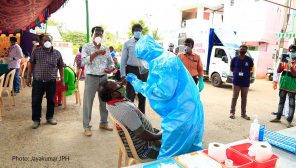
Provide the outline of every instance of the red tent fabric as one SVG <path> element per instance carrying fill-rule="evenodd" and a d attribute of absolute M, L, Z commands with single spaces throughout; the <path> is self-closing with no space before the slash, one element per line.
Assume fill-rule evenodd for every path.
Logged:
<path fill-rule="evenodd" d="M 24 29 L 29 26 L 29 28 L 33 28 L 47 19 L 48 16 L 53 13 L 61 7 L 67 0 L 0 0 L 0 30 L 9 31 Z"/>

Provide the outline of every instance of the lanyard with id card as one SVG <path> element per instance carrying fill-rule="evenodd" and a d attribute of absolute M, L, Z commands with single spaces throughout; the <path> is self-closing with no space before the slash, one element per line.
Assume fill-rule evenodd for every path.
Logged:
<path fill-rule="evenodd" d="M 239 76 L 243 76 L 244 74 L 242 71 L 242 69 L 240 73 L 239 71 Z"/>
<path fill-rule="evenodd" d="M 242 77 L 244 76 L 243 69 L 242 67 L 240 73 L 239 71 L 239 76 Z M 236 62 L 236 66 L 239 67 L 238 65 L 240 60 L 239 61 L 239 57 L 238 60 Z"/>

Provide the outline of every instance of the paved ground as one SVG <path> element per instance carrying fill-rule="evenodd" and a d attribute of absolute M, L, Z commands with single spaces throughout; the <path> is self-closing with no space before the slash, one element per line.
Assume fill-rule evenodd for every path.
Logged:
<path fill-rule="evenodd" d="M 98 128 L 100 119 L 98 99 L 95 100 L 93 108 L 92 130 L 94 134 L 90 137 L 85 137 L 83 133 L 82 122 L 82 107 L 75 103 L 75 95 L 67 97 L 67 108 L 60 107 L 56 108 L 55 117 L 59 124 L 54 126 L 45 123 L 46 100 L 44 98 L 43 107 L 43 114 L 41 126 L 34 131 L 30 127 L 32 123 L 31 118 L 31 88 L 26 87 L 16 98 L 16 106 L 10 109 L 8 106 L 8 100 L 7 95 L 4 95 L 4 99 L 6 115 L 0 122 L 0 167 L 90 167 L 111 168 L 116 167 L 119 147 L 114 132 L 103 131 Z M 205 81 L 205 88 L 201 94 L 205 115 L 205 131 L 203 141 L 203 145 L 206 149 L 207 145 L 211 142 L 229 143 L 247 138 L 251 122 L 245 120 L 240 117 L 240 98 L 237 107 L 238 111 L 236 120 L 229 119 L 229 111 L 232 94 L 231 85 L 223 85 L 222 88 L 216 88 L 211 85 L 209 81 Z M 286 121 L 284 116 L 282 124 L 273 124 L 268 121 L 274 117 L 269 112 L 276 111 L 278 99 L 278 91 L 273 91 L 271 82 L 266 79 L 258 80 L 250 87 L 248 102 L 247 112 L 249 116 L 255 115 L 259 115 L 259 124 L 266 124 L 267 129 L 275 131 L 281 130 L 286 128 Z M 149 103 L 147 103 L 147 116 L 155 127 L 160 127 L 161 118 L 150 108 Z M 58 161 L 20 161 L 36 157 L 52 157 Z M 80 83 L 81 97 L 83 100 L 83 94 L 84 82 Z M 65 156 L 70 160 L 59 161 L 61 156 Z"/>

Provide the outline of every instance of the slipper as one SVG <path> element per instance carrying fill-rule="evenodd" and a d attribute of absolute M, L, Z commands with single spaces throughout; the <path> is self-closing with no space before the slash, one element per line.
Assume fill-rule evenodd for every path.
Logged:
<path fill-rule="evenodd" d="M 233 113 L 231 113 L 230 117 L 231 119 L 235 119 L 235 114 Z"/>
<path fill-rule="evenodd" d="M 270 122 L 277 123 L 281 122 L 281 121 L 277 119 L 273 119 L 271 120 L 270 121 Z"/>
<path fill-rule="evenodd" d="M 249 119 L 251 118 L 246 115 L 242 115 L 241 117 L 247 120 L 251 120 Z"/>
<path fill-rule="evenodd" d="M 287 127 L 288 128 L 294 127 L 294 125 L 292 124 L 288 124 Z"/>

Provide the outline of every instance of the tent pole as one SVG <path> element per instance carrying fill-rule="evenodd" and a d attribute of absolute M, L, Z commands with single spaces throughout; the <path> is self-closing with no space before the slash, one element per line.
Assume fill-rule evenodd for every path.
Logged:
<path fill-rule="evenodd" d="M 47 19 L 46 22 L 45 34 L 47 34 Z"/>
<path fill-rule="evenodd" d="M 89 37 L 90 37 L 89 32 L 89 19 L 88 6 L 88 0 L 85 0 L 86 6 L 86 21 L 87 35 L 87 42 L 88 44 L 90 40 Z"/>

